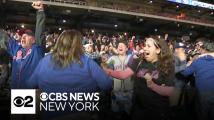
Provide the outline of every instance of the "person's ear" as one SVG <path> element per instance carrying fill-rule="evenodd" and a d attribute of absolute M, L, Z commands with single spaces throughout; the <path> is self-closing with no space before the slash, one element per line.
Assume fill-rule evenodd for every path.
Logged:
<path fill-rule="evenodd" d="M 159 47 L 156 51 L 156 54 L 160 54 L 161 51 Z"/>
<path fill-rule="evenodd" d="M 127 46 L 125 50 L 128 51 L 128 47 Z"/>
<path fill-rule="evenodd" d="M 33 44 L 36 42 L 35 37 L 31 37 L 31 40 Z"/>

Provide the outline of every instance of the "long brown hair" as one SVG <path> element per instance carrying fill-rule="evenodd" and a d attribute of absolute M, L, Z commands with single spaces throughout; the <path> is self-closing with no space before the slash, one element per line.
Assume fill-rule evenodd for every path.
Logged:
<path fill-rule="evenodd" d="M 160 48 L 160 52 L 158 56 L 158 59 L 159 63 L 157 67 L 158 67 L 158 69 L 160 72 L 166 74 L 164 75 L 168 75 L 174 71 L 174 65 L 173 56 L 172 52 L 164 39 L 157 36 L 150 36 L 150 39 L 151 37 L 154 41 L 154 46 L 155 44 L 156 48 Z"/>
<path fill-rule="evenodd" d="M 80 32 L 76 30 L 66 30 L 61 33 L 57 41 L 52 53 L 52 58 L 54 65 L 55 65 L 60 68 L 64 68 L 69 66 L 72 62 L 76 62 L 80 64 L 81 64 L 81 62 L 80 58 L 83 53 L 82 44 L 81 45 L 82 37 L 82 36 Z"/>

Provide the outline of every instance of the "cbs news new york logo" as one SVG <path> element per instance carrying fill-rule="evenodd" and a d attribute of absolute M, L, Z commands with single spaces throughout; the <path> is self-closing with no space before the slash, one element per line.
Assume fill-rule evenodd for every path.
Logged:
<path fill-rule="evenodd" d="M 15 89 L 11 90 L 11 114 L 35 114 L 36 110 L 36 90 L 32 90 L 20 89 Z"/>

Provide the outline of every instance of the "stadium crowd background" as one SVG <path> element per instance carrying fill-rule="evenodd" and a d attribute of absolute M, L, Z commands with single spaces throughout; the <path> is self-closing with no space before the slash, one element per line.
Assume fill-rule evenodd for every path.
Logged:
<path fill-rule="evenodd" d="M 144 49 L 146 40 L 149 39 L 152 34 L 145 36 L 136 33 L 122 32 L 114 32 L 109 33 L 96 31 L 96 29 L 80 29 L 81 33 L 83 36 L 82 41 L 82 45 L 84 49 L 84 53 L 88 58 L 92 59 L 100 66 L 105 68 L 107 66 L 112 69 L 116 69 L 112 64 L 116 61 L 107 62 L 109 58 L 113 56 L 118 55 L 118 43 L 121 43 L 121 41 L 125 41 L 124 45 L 126 45 L 128 49 L 127 51 L 127 55 L 138 57 L 140 57 L 145 54 Z M 167 44 L 174 56 L 174 65 L 180 64 L 181 60 L 176 58 L 182 56 L 185 60 L 187 65 L 190 65 L 192 62 L 205 56 L 203 50 L 208 50 L 208 56 L 213 57 L 214 48 L 213 41 L 213 37 L 206 37 L 206 35 L 199 36 L 193 39 L 190 37 L 174 37 L 169 34 L 165 33 L 165 34 L 156 35 L 158 39 L 163 39 Z M 11 62 L 13 58 L 7 56 L 6 51 L 2 48 L 0 52 L 1 58 L 1 94 L 4 102 L 8 102 L 7 99 L 10 95 L 11 74 L 12 64 Z M 44 31 L 42 34 L 42 39 L 46 42 L 42 43 L 45 50 L 45 55 L 51 54 L 56 43 L 58 39 L 61 34 L 61 31 L 52 31 Z M 18 43 L 22 38 L 23 34 L 25 34 L 28 29 L 22 28 L 18 29 L 14 28 L 1 29 L 2 33 L 6 32 L 9 37 L 15 39 Z M 124 5 L 115 5 L 111 3 L 106 4 L 108 5 L 102 4 L 104 8 L 108 8 L 120 10 L 124 10 L 128 7 L 124 7 Z M 119 113 L 115 116 L 115 114 L 112 114 L 106 118 L 110 117 L 115 117 L 114 119 L 131 119 L 127 113 Z M 192 86 L 190 87 L 195 87 L 194 81 L 190 81 L 187 78 L 187 81 L 183 81 L 185 85 Z M 83 5 L 89 5 L 88 1 L 82 0 L 84 1 L 78 1 L 72 2 L 73 5 L 77 3 Z M 135 8 L 140 8 L 136 10 L 132 9 L 125 10 L 127 11 L 136 12 L 141 12 L 144 10 L 138 10 L 142 7 L 132 7 Z M 198 22 L 213 23 L 213 21 L 201 21 L 195 20 Z M 190 113 L 190 120 L 197 116 Z M 149 13 L 164 16 L 160 13 L 156 14 L 156 13 L 146 11 Z M 203 66 L 213 70 L 213 66 Z M 68 1 L 53 1 L 58 2 L 69 3 Z M 9 109 L 2 106 L 2 110 Z M 2 35 L 0 39 L 5 39 Z M 107 104 L 110 104 L 108 100 L 107 100 Z M 210 114 L 214 111 L 210 111 L 209 110 Z M 185 18 L 189 21 L 191 19 Z M 113 99 L 107 97 L 106 99 Z M 108 4 L 111 4 L 109 8 Z M 165 15 L 168 17 L 171 15 Z M 6 46 L 1 46 L 3 48 Z M 94 119 L 99 119 L 95 117 Z M 213 61 L 213 58 L 210 59 Z M 209 97 L 212 98 L 213 96 Z M 210 109 L 213 110 L 213 108 Z"/>

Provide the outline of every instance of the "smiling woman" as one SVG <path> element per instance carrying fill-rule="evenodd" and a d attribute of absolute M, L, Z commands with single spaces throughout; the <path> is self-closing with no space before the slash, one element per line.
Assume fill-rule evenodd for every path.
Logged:
<path fill-rule="evenodd" d="M 108 69 L 105 69 L 108 74 L 116 78 L 125 79 L 135 74 L 134 85 L 134 91 L 133 95 L 134 97 L 133 104 L 134 102 L 133 108 L 134 112 L 133 113 L 133 119 L 137 120 L 138 119 L 147 119 L 154 120 L 158 119 L 161 120 L 166 119 L 170 119 L 169 98 L 173 90 L 174 82 L 173 84 L 174 76 L 174 72 L 173 57 L 171 51 L 167 45 L 164 39 L 160 38 L 156 36 L 152 36 L 147 38 L 145 42 L 144 51 L 144 56 L 140 58 L 135 59 L 134 57 L 130 58 L 127 68 L 122 71 L 116 71 Z"/>

